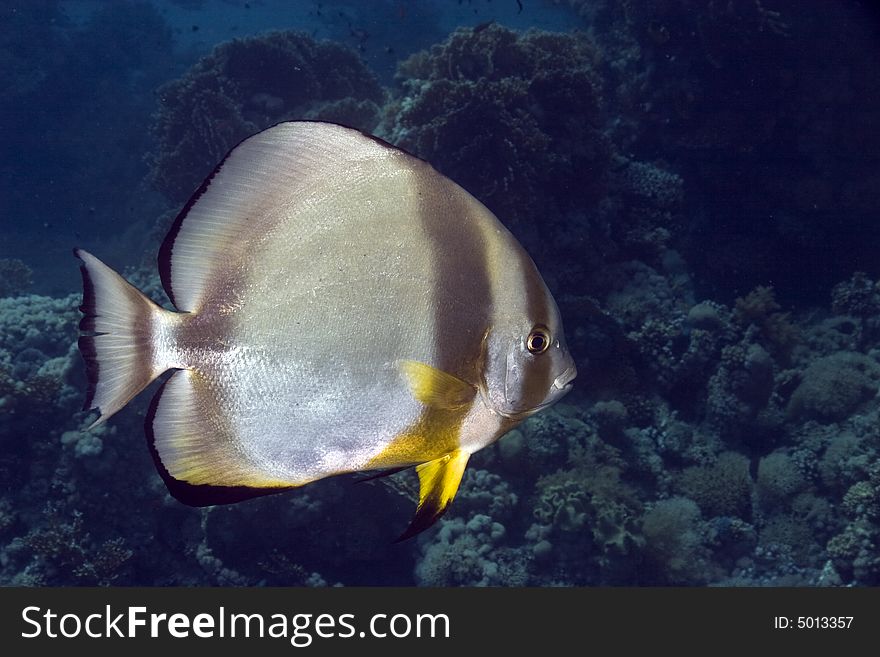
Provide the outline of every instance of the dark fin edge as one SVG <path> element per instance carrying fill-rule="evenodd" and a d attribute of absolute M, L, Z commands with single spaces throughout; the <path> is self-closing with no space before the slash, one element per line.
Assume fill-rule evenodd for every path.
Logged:
<path fill-rule="evenodd" d="M 87 389 L 82 410 L 87 411 L 93 408 L 93 402 L 96 394 L 100 371 L 94 340 L 96 339 L 91 336 L 80 336 L 78 339 L 78 347 L 85 365 L 85 371 L 87 379 Z"/>
<path fill-rule="evenodd" d="M 78 324 L 79 331 L 88 335 L 81 335 L 78 339 L 78 347 L 84 361 L 87 379 L 87 391 L 82 411 L 91 410 L 96 391 L 100 371 L 95 344 L 95 319 L 97 312 L 97 305 L 94 285 L 84 263 L 80 266 L 83 289 L 83 299 L 79 309 L 83 316 Z M 81 262 L 80 249 L 74 248 L 73 253 Z"/>
<path fill-rule="evenodd" d="M 172 284 L 172 271 L 171 262 L 174 243 L 189 212 L 207 190 L 213 179 L 220 170 L 232 152 L 233 147 L 205 179 L 189 199 L 176 217 L 160 247 L 158 255 L 158 267 L 161 281 L 164 289 L 171 302 L 177 307 Z"/>
<path fill-rule="evenodd" d="M 363 483 L 391 476 L 403 471 L 415 467 L 410 465 L 408 466 L 402 466 L 388 469 L 380 470 L 376 472 L 362 476 L 358 476 L 354 479 L 354 483 Z"/>
<path fill-rule="evenodd" d="M 429 528 L 446 513 L 453 499 L 450 499 L 446 504 L 442 504 L 439 494 L 431 494 L 418 507 L 408 527 L 393 543 L 399 543 L 409 539 Z"/>
<path fill-rule="evenodd" d="M 174 478 L 167 470 L 162 462 L 155 445 L 155 436 L 153 430 L 153 423 L 162 394 L 170 377 L 161 384 L 162 385 L 151 401 L 145 420 L 145 431 L 149 450 L 158 471 L 165 484 L 172 496 L 180 502 L 188 506 L 199 507 L 234 503 L 250 499 L 275 494 L 289 490 L 295 487 L 263 488 L 256 488 L 244 486 L 215 486 L 204 484 L 194 485 Z"/>

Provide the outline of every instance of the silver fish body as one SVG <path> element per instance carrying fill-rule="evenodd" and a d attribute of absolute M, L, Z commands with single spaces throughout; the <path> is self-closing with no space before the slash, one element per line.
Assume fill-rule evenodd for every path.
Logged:
<path fill-rule="evenodd" d="M 422 161 L 379 140 L 344 127 L 315 121 L 280 124 L 244 141 L 229 154 L 181 212 L 160 251 L 159 266 L 165 288 L 179 313 L 160 309 L 86 251 L 76 251 L 83 262 L 84 296 L 81 347 L 90 377 L 90 405 L 106 420 L 159 374 L 176 368 L 152 403 L 146 431 L 159 470 L 175 497 L 194 505 L 233 501 L 300 485 L 338 473 L 418 465 L 422 489 L 419 511 L 406 537 L 435 521 L 451 501 L 469 455 L 494 441 L 528 415 L 558 400 L 569 388 L 577 370 L 565 344 L 559 312 L 531 259 L 493 214 L 467 192 Z"/>

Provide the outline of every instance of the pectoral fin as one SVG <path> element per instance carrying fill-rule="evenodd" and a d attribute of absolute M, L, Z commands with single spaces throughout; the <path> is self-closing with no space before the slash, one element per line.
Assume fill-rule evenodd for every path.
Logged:
<path fill-rule="evenodd" d="M 420 483 L 420 499 L 416 512 L 407 529 L 395 542 L 399 542 L 410 538 L 431 526 L 443 515 L 454 498 L 460 484 L 469 456 L 464 450 L 458 449 L 439 458 L 422 464 L 416 467 Z"/>
<path fill-rule="evenodd" d="M 410 360 L 402 360 L 397 363 L 404 376 L 415 399 L 428 406 L 440 409 L 456 409 L 468 404 L 475 396 L 477 389 L 472 385 L 448 373 L 421 362 Z"/>

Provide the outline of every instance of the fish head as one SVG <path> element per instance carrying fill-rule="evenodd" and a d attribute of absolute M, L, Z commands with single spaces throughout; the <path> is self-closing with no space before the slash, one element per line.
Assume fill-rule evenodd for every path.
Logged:
<path fill-rule="evenodd" d="M 495 328 L 488 337 L 484 398 L 494 412 L 514 420 L 521 420 L 555 403 L 570 391 L 578 370 L 566 343 L 562 322 L 557 306 L 549 294 L 544 316 L 511 316 L 509 326 Z"/>

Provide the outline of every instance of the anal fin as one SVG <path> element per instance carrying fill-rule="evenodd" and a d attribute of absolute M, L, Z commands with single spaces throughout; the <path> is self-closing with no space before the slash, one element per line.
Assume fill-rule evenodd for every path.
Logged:
<path fill-rule="evenodd" d="M 154 398 L 147 416 L 145 426 L 151 453 L 158 470 L 170 492 L 178 501 L 191 506 L 202 506 L 232 503 L 255 497 L 284 491 L 297 485 L 291 482 L 281 481 L 262 471 L 238 445 L 232 429 L 224 419 L 210 388 L 197 371 L 181 369 L 168 378 Z"/>
<path fill-rule="evenodd" d="M 420 483 L 420 500 L 415 514 L 406 530 L 395 542 L 399 542 L 412 537 L 430 527 L 443 515 L 454 498 L 460 484 L 470 454 L 459 448 L 439 458 L 422 464 L 416 467 Z"/>

